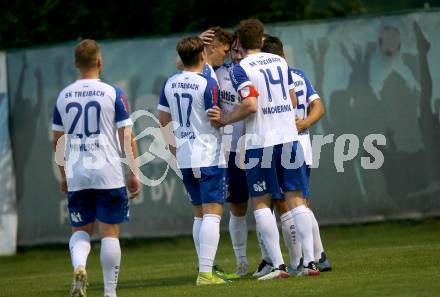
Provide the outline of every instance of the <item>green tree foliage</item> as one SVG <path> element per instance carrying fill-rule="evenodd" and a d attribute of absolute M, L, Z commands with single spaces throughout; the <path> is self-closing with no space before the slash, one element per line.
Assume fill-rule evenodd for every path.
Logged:
<path fill-rule="evenodd" d="M 233 1 L 207 0 L 203 1 L 189 0 L 184 1 L 168 0 L 121 1 L 113 0 L 77 0 L 73 1 L 65 0 L 42 0 L 30 1 L 20 0 L 8 1 L 2 0 L 2 8 L 0 12 L 0 48 L 7 48 L 24 47 L 62 42 L 73 40 L 83 37 L 99 39 L 125 38 L 154 35 L 161 35 L 182 32 L 200 31 L 210 26 L 219 25 L 225 27 L 234 27 L 241 19 L 256 17 L 266 23 L 272 22 L 289 21 L 328 17 L 340 17 L 353 14 L 362 14 L 365 10 L 361 0 L 321 1 L 301 0 L 249 0 Z"/>

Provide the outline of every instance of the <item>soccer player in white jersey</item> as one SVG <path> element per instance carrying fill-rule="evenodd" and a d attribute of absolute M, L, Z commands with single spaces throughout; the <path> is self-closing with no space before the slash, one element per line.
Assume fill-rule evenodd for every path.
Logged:
<path fill-rule="evenodd" d="M 320 97 L 316 92 L 311 83 L 303 71 L 294 68 L 290 68 L 295 86 L 295 89 L 298 102 L 296 114 L 296 123 L 299 133 L 299 142 L 304 155 L 307 168 L 308 178 L 310 178 L 310 170 L 312 163 L 312 147 L 309 132 L 309 128 L 320 120 L 324 115 L 325 109 Z M 330 263 L 327 258 L 324 251 L 320 235 L 319 226 L 313 212 L 309 207 L 309 211 L 312 221 L 312 228 L 314 247 L 314 259 L 320 271 L 328 271 L 332 269 Z M 290 241 L 288 246 L 291 262 L 288 268 L 290 273 L 298 274 L 307 273 L 307 270 L 301 269 L 296 269 L 299 267 L 301 255 L 301 247 L 299 242 L 295 238 L 291 241 L 285 236 L 286 244 Z M 262 51 L 275 54 L 284 57 L 283 44 L 279 38 L 273 36 L 269 36 L 265 39 Z M 281 200 L 275 205 L 281 214 L 287 209 L 287 205 L 285 201 Z"/>
<path fill-rule="evenodd" d="M 69 243 L 71 257 L 74 273 L 71 296 L 86 296 L 87 274 L 85 269 L 88 255 L 90 251 L 90 240 L 96 220 L 98 225 L 101 242 L 100 260 L 103 271 L 104 287 L 104 296 L 116 297 L 116 289 L 121 259 L 121 251 L 119 241 L 119 224 L 128 220 L 128 200 L 121 160 L 121 147 L 129 149 L 124 151 L 132 161 L 136 155 L 136 145 L 131 132 L 132 121 L 129 116 L 127 102 L 121 90 L 103 82 L 99 79 L 102 63 L 99 45 L 93 40 L 85 39 L 75 47 L 75 64 L 80 72 L 80 79 L 71 84 L 61 91 L 54 107 L 53 120 L 53 145 L 56 152 L 61 175 L 61 191 L 67 195 L 72 233 Z M 128 190 L 135 195 L 141 187 L 132 170 L 128 178 Z M 60 159 L 66 160 L 64 164 L 60 163 Z"/>
<path fill-rule="evenodd" d="M 182 172 L 184 185 L 190 196 L 194 213 L 193 236 L 195 246 L 198 257 L 199 273 L 196 285 L 225 284 L 225 280 L 212 273 L 215 256 L 220 236 L 219 230 L 223 206 L 227 192 L 227 183 L 226 164 L 223 152 L 221 150 L 221 138 L 219 127 L 213 126 L 207 116 L 207 110 L 218 105 L 219 89 L 216 81 L 210 77 L 202 74 L 206 59 L 203 41 L 198 37 L 187 37 L 179 41 L 176 48 L 184 66 L 183 71 L 169 78 L 164 85 L 158 106 L 159 112 L 159 119 L 162 126 L 165 139 L 176 156 L 178 166 Z"/>
<path fill-rule="evenodd" d="M 246 174 L 244 170 L 237 165 L 240 163 L 240 151 L 242 147 L 238 140 L 244 135 L 244 121 L 239 121 L 227 126 L 223 128 L 223 135 L 222 139 L 225 144 L 226 155 L 228 162 L 228 178 L 229 184 L 227 201 L 230 206 L 230 210 L 229 231 L 236 260 L 236 275 L 239 277 L 246 276 L 249 265 L 246 253 L 248 230 L 246 220 L 247 207 L 249 194 L 246 186 Z M 235 34 L 231 47 L 230 54 L 232 63 L 225 64 L 217 69 L 216 72 L 220 88 L 220 107 L 225 112 L 230 112 L 238 106 L 241 102 L 241 98 L 233 87 L 230 77 L 230 73 L 234 64 L 238 63 L 242 59 L 242 54 L 238 42 L 238 38 Z"/>
<path fill-rule="evenodd" d="M 308 234 L 311 227 L 310 218 L 306 210 L 303 192 L 307 192 L 308 188 L 304 181 L 306 177 L 306 169 L 304 165 L 297 168 L 292 163 L 296 158 L 297 134 L 296 125 L 292 120 L 295 116 L 296 97 L 293 82 L 286 61 L 281 57 L 271 54 L 261 52 L 264 28 L 261 22 L 257 20 L 246 20 L 241 22 L 238 31 L 240 43 L 245 53 L 245 57 L 234 67 L 231 76 L 234 87 L 242 98 L 242 104 L 234 111 L 230 113 L 222 113 L 216 108 L 211 109 L 208 114 L 212 120 L 218 121 L 222 124 L 227 124 L 245 119 L 246 135 L 246 171 L 248 188 L 254 209 L 254 214 L 259 232 L 271 258 L 274 268 L 272 272 L 258 279 L 261 280 L 288 277 L 279 245 L 279 235 L 275 219 L 271 211 L 271 199 L 282 199 L 281 189 L 287 200 L 292 206 L 293 216 L 303 228 L 299 233 Z M 314 265 L 313 257 L 307 254 L 310 265 Z M 313 241 L 305 243 L 313 247 Z"/>

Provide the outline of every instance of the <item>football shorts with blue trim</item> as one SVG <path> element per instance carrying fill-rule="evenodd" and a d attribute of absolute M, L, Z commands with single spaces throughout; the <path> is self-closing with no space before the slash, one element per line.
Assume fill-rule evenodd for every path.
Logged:
<path fill-rule="evenodd" d="M 304 198 L 309 198 L 309 177 L 308 166 L 306 165 L 302 156 L 298 156 L 298 160 L 296 160 L 297 153 L 298 141 L 288 143 L 280 144 L 270 147 L 247 150 L 245 159 L 247 183 L 250 197 L 261 196 L 265 194 L 272 194 L 272 199 L 284 199 L 282 193 L 289 191 L 302 191 Z"/>
<path fill-rule="evenodd" d="M 227 169 L 222 167 L 214 166 L 209 167 L 189 168 L 181 169 L 184 185 L 190 197 L 191 203 L 194 205 L 200 205 L 208 203 L 218 203 L 223 204 L 226 199 L 228 183 L 227 182 Z"/>
<path fill-rule="evenodd" d="M 76 191 L 68 192 L 68 210 L 69 210 L 71 226 L 76 227 L 84 226 L 97 220 L 107 224 L 119 224 L 129 220 L 129 205 L 126 187 L 120 187 L 122 188 L 108 189 L 87 189 Z"/>

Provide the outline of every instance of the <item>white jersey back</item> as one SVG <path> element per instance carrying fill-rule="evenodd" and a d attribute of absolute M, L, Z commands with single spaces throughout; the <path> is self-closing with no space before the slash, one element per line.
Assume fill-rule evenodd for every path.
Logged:
<path fill-rule="evenodd" d="M 220 88 L 220 106 L 224 112 L 229 113 L 238 106 L 241 102 L 241 98 L 235 90 L 232 84 L 230 77 L 230 73 L 232 70 L 233 64 L 225 64 L 216 70 L 216 73 L 218 80 Z M 227 150 L 233 152 L 239 152 L 240 148 L 238 142 L 241 136 L 244 135 L 245 130 L 245 126 L 244 121 L 239 121 L 232 124 L 232 138 L 230 146 Z M 231 134 L 227 128 L 226 130 L 227 134 Z M 225 129 L 223 129 L 223 134 L 225 134 Z"/>
<path fill-rule="evenodd" d="M 314 89 L 310 81 L 307 77 L 304 72 L 298 69 L 290 68 L 295 87 L 295 90 L 298 102 L 296 114 L 297 118 L 303 119 L 307 118 L 309 105 L 315 100 L 320 98 Z M 303 150 L 306 164 L 308 165 L 312 165 L 312 149 L 310 137 L 309 133 L 309 129 L 305 129 L 299 133 L 299 141 Z"/>
<path fill-rule="evenodd" d="M 81 79 L 70 85 L 60 92 L 54 109 L 52 130 L 64 132 L 66 137 L 65 162 L 65 170 L 67 178 L 68 191 L 77 191 L 85 189 L 111 189 L 125 186 L 123 172 L 120 157 L 121 152 L 117 129 L 126 126 L 133 125 L 128 113 L 128 106 L 125 98 L 121 90 L 103 82 L 98 79 Z"/>
<path fill-rule="evenodd" d="M 248 56 L 235 65 L 231 74 L 231 79 L 234 87 L 239 93 L 243 90 L 252 85 L 258 92 L 258 111 L 254 114 L 245 119 L 246 131 L 246 149 L 251 149 L 267 147 L 294 141 L 298 138 L 295 122 L 295 109 L 292 105 L 288 91 L 294 88 L 290 72 L 287 63 L 282 57 L 268 53 L 255 53 Z"/>
<path fill-rule="evenodd" d="M 162 91 L 158 108 L 159 110 L 170 113 L 175 126 L 174 132 L 176 137 L 176 142 L 177 148 L 176 153 L 177 163 L 179 168 L 197 168 L 224 165 L 225 161 L 223 153 L 221 153 L 221 138 L 220 131 L 212 126 L 207 116 L 207 110 L 212 107 L 218 104 L 219 89 L 215 80 L 208 76 L 193 72 L 184 71 L 171 77 L 166 82 Z"/>

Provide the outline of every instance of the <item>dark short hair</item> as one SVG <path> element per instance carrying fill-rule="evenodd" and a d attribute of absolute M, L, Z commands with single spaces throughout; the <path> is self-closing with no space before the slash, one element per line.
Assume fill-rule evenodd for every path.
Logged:
<path fill-rule="evenodd" d="M 261 49 L 261 42 L 264 32 L 264 26 L 262 22 L 257 19 L 247 19 L 249 20 L 244 20 L 240 22 L 238 32 L 239 39 L 242 47 L 247 50 L 252 49 Z"/>
<path fill-rule="evenodd" d="M 75 50 L 75 63 L 78 68 L 89 69 L 97 66 L 97 60 L 100 54 L 100 47 L 96 41 L 91 39 L 84 39 L 76 45 Z"/>
<path fill-rule="evenodd" d="M 199 54 L 204 50 L 204 46 L 203 42 L 200 38 L 196 36 L 186 37 L 181 39 L 177 44 L 176 49 L 182 62 L 184 66 L 194 66 L 198 64 L 199 60 Z"/>
<path fill-rule="evenodd" d="M 224 45 L 231 45 L 234 37 L 234 33 L 231 32 L 224 29 L 219 26 L 214 26 L 216 27 L 211 27 L 207 29 L 210 30 L 214 31 L 214 40 L 216 40 L 220 43 Z"/>
<path fill-rule="evenodd" d="M 264 41 L 263 46 L 261 49 L 262 52 L 270 53 L 275 54 L 280 56 L 284 56 L 283 45 L 281 41 L 278 37 L 272 36 L 267 36 Z"/>

